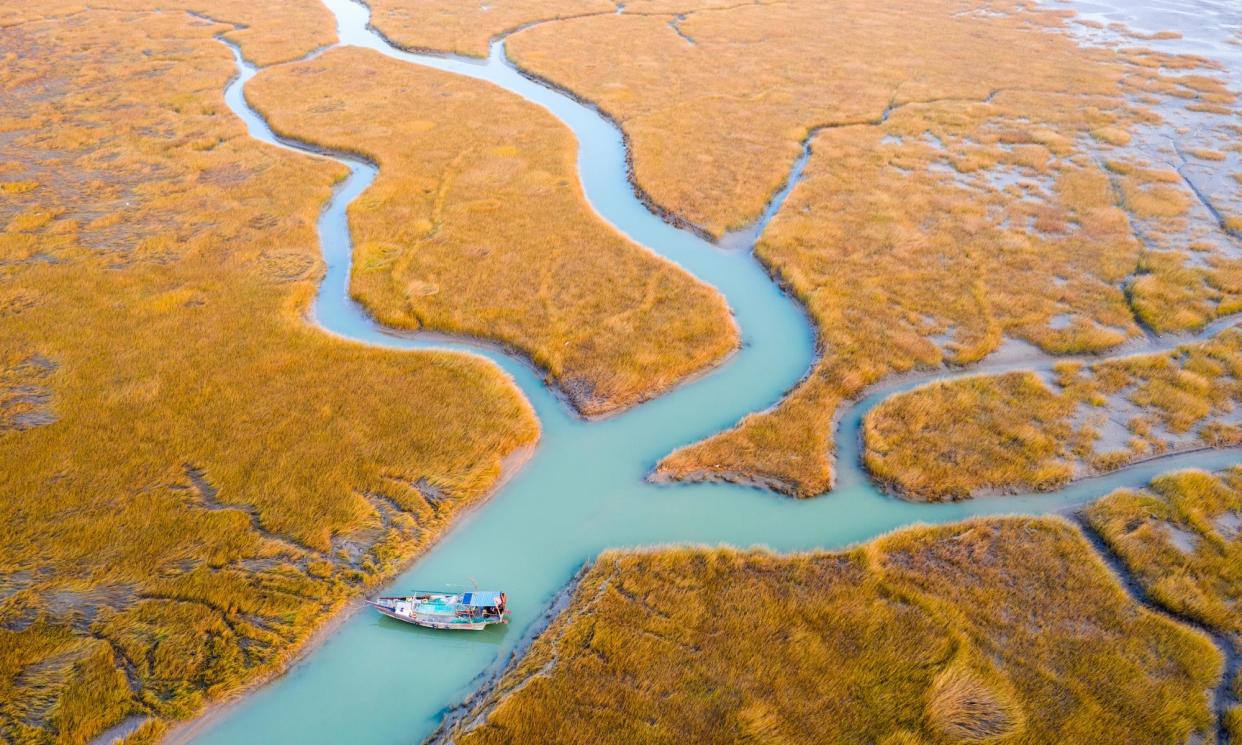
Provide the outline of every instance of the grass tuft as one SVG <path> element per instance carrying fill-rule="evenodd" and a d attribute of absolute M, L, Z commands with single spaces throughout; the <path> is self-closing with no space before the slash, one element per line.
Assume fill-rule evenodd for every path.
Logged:
<path fill-rule="evenodd" d="M 1021 713 L 1008 695 L 997 691 L 973 672 L 961 666 L 952 666 L 945 669 L 936 679 L 929 690 L 927 706 L 927 715 L 932 729 L 956 742 L 985 742 L 1012 735 L 1020 727 Z"/>

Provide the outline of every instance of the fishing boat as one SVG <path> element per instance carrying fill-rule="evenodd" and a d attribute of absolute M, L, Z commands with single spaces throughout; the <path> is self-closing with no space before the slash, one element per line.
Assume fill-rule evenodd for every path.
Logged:
<path fill-rule="evenodd" d="M 475 591 L 455 593 L 447 592 L 415 591 L 412 595 L 380 597 L 365 602 L 382 614 L 401 621 L 433 629 L 482 630 L 490 625 L 508 623 L 508 612 L 506 608 L 506 595 L 501 591 Z"/>

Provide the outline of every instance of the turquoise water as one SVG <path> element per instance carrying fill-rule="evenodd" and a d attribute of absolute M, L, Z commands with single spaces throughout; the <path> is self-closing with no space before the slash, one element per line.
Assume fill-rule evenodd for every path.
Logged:
<path fill-rule="evenodd" d="M 488 81 L 544 106 L 571 129 L 579 141 L 579 169 L 586 197 L 602 218 L 638 242 L 677 263 L 724 293 L 742 330 L 743 348 L 717 371 L 639 407 L 603 421 L 586 422 L 573 415 L 525 362 L 483 345 L 431 336 L 398 336 L 378 326 L 346 296 L 351 247 L 345 207 L 374 181 L 376 167 L 356 159 L 325 154 L 349 165 L 352 174 L 336 191 L 319 224 L 328 271 L 314 307 L 314 320 L 328 332 L 360 342 L 400 349 L 451 349 L 485 356 L 511 375 L 534 406 L 544 431 L 534 458 L 482 508 L 465 517 L 415 565 L 389 585 L 392 593 L 476 580 L 481 587 L 505 590 L 511 599 L 512 625 L 475 633 L 435 633 L 365 612 L 354 616 L 287 675 L 251 695 L 192 735 L 197 743 L 410 743 L 430 735 L 447 708 L 470 692 L 479 675 L 499 664 L 560 589 L 586 561 L 608 548 L 683 543 L 767 546 L 780 551 L 842 547 L 909 524 L 945 522 L 982 514 L 1054 512 L 1081 503 L 1120 486 L 1144 484 L 1152 475 L 1176 466 L 1219 468 L 1239 461 L 1237 452 L 1219 451 L 1175 457 L 1078 484 L 1056 493 L 936 505 L 909 504 L 879 494 L 858 466 L 858 423 L 869 407 L 903 385 L 891 385 L 847 410 L 840 424 L 838 488 L 831 495 L 799 502 L 755 490 L 722 484 L 656 486 L 643 480 L 657 460 L 675 448 L 731 425 L 744 414 L 770 406 L 807 371 L 814 358 L 812 330 L 798 306 L 776 288 L 748 250 L 724 251 L 653 216 L 635 197 L 626 178 L 625 153 L 619 131 L 595 111 L 521 76 L 506 62 L 501 42 L 483 62 L 397 51 L 367 29 L 368 11 L 348 0 L 324 0 L 338 17 L 341 43 L 367 47 L 408 62 Z M 226 100 L 258 140 L 307 152 L 297 142 L 279 141 L 243 98 L 244 84 L 256 73 L 235 50 L 240 75 L 226 90 Z M 784 191 L 765 214 L 775 213 Z"/>

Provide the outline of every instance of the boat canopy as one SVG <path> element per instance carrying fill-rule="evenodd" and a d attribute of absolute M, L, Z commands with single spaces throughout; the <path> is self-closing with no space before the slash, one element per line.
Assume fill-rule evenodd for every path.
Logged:
<path fill-rule="evenodd" d="M 493 591 L 476 591 L 474 592 L 468 592 L 463 595 L 462 605 L 472 607 L 495 607 L 500 605 L 502 593 Z"/>

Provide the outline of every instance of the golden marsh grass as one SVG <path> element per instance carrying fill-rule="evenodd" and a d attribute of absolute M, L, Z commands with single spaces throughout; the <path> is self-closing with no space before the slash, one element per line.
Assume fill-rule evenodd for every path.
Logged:
<path fill-rule="evenodd" d="M 722 296 L 671 263 L 637 246 L 601 222 L 586 202 L 576 175 L 576 146 L 571 132 L 540 108 L 492 86 L 405 64 L 364 49 L 341 49 L 307 62 L 265 71 L 250 84 L 247 92 L 277 128 L 324 146 L 355 150 L 381 164 L 377 182 L 349 211 L 357 247 L 350 292 L 381 321 L 392 326 L 456 332 L 495 340 L 520 350 L 548 373 L 581 411 L 588 414 L 604 414 L 649 398 L 719 361 L 738 345 L 738 333 Z"/>
<path fill-rule="evenodd" d="M 463 3 L 456 0 L 371 0 L 372 23 L 392 42 L 404 48 L 440 51 L 485 58 L 491 38 L 527 24 L 547 20 L 593 14 L 615 13 L 617 6 L 612 0 L 498 0 L 480 3 Z"/>
<path fill-rule="evenodd" d="M 167 720 L 189 716 L 205 703 L 282 667 L 301 641 L 347 599 L 390 574 L 436 537 L 460 510 L 484 497 L 500 476 L 504 459 L 535 443 L 539 423 L 511 380 L 485 360 L 442 353 L 399 354 L 339 341 L 309 326 L 304 317 L 322 271 L 314 223 L 342 168 L 256 143 L 224 105 L 222 90 L 235 71 L 230 51 L 212 37 L 231 28 L 177 12 L 124 14 L 91 10 L 66 18 L 2 28 L 6 106 L 0 120 L 0 158 L 7 187 L 0 196 L 0 540 L 0 741 L 82 743 L 131 714 L 152 717 L 133 741 L 155 741 Z"/>
<path fill-rule="evenodd" d="M 241 47 L 248 59 L 262 66 L 294 60 L 335 41 L 335 23 L 332 15 L 320 0 L 213 0 L 208 4 L 194 0 L 113 0 L 104 7 L 82 0 L 41 0 L 37 2 L 9 3 L 0 8 L 0 30 L 10 26 L 81 15 L 110 23 L 139 22 L 152 12 L 190 13 L 205 19 L 214 19 L 234 27 L 217 29 Z"/>
<path fill-rule="evenodd" d="M 995 350 L 1005 335 L 1021 338 L 1057 354 L 1114 348 L 1146 327 L 1158 332 L 1191 330 L 1242 306 L 1235 259 L 1191 253 L 1181 235 L 1199 230 L 1192 219 L 1194 199 L 1177 174 L 1133 157 L 1136 127 L 1162 121 L 1150 105 L 1174 100 L 1187 111 L 1232 115 L 1235 99 L 1202 59 L 1174 57 L 1140 46 L 1080 48 L 1063 32 L 1073 13 L 1044 11 L 1031 3 L 878 3 L 849 0 L 768 4 L 633 2 L 620 14 L 591 5 L 569 15 L 557 4 L 504 3 L 450 12 L 405 0 L 384 0 L 375 21 L 383 32 L 409 45 L 461 49 L 459 25 L 471 20 L 474 54 L 500 29 L 546 19 L 510 36 L 506 48 L 519 66 L 597 104 L 619 123 L 631 144 L 635 184 L 658 208 L 715 236 L 750 223 L 781 184 L 805 137 L 818 129 L 807 174 L 757 247 L 758 256 L 807 307 L 819 328 L 823 363 L 773 411 L 746 418 L 736 429 L 671 455 L 657 467 L 661 478 L 745 480 L 798 496 L 817 495 L 831 486 L 831 419 L 839 404 L 885 376 L 918 367 L 973 362 Z M 1118 28 L 1113 31 L 1137 43 L 1170 37 Z"/>
<path fill-rule="evenodd" d="M 934 384 L 892 397 L 873 408 L 864 421 L 864 460 L 869 472 L 904 498 L 923 500 L 960 499 L 991 491 L 1039 490 L 1057 487 L 1076 477 L 1112 470 L 1149 456 L 1206 446 L 1231 446 L 1242 443 L 1242 431 L 1237 422 L 1237 408 L 1242 401 L 1242 331 L 1234 327 L 1205 342 L 1184 345 L 1170 352 L 1126 357 L 1090 364 L 1069 361 L 1058 364 L 1050 384 L 1031 372 L 975 377 Z"/>
<path fill-rule="evenodd" d="M 777 35 L 789 56 L 803 50 L 789 38 L 815 34 L 815 44 L 834 55 L 859 44 L 882 50 L 898 36 L 905 54 L 889 70 L 891 55 L 849 54 L 850 65 L 810 65 L 811 52 L 785 66 L 820 78 L 822 94 L 866 110 L 806 116 L 816 94 L 799 90 L 787 106 L 807 121 L 803 128 L 763 137 L 769 149 L 747 147 L 730 127 L 751 128 L 688 93 L 676 127 L 663 117 L 666 108 L 618 116 L 634 141 L 638 182 L 674 209 L 707 216 L 678 195 L 661 193 L 658 160 L 714 146 L 741 148 L 728 159 L 731 175 L 750 162 L 788 164 L 785 154 L 814 122 L 826 126 L 812 138 L 812 156 L 801 181 L 755 247 L 758 256 L 805 306 L 816 323 L 822 358 L 808 378 L 774 409 L 744 418 L 734 429 L 669 455 L 657 468 L 660 478 L 751 480 L 803 498 L 831 488 L 832 418 L 841 405 L 885 377 L 915 369 L 978 362 L 1012 337 L 1054 354 L 1103 352 L 1143 333 L 1193 330 L 1242 306 L 1238 259 L 1192 240 L 1220 227 L 1205 222 L 1181 177 L 1136 158 L 1125 142 L 1161 117 L 1135 100 L 1234 101 L 1219 81 L 1206 75 L 1186 82 L 1161 72 L 1203 64 L 1148 51 L 1084 49 L 1059 32 L 1058 16 L 1015 7 L 1003 17 L 952 12 L 959 4 L 904 6 L 915 18 L 905 19 L 899 7 L 841 4 L 841 10 Z M 595 98 L 614 113 L 670 105 L 683 81 L 652 64 L 635 73 L 633 87 L 603 85 L 606 56 L 591 64 L 552 48 L 552 31 L 541 27 L 515 35 L 511 45 L 517 61 Z M 725 29 L 725 11 L 692 16 L 683 28 L 705 30 L 703 46 L 740 36 L 748 60 L 761 59 L 769 28 L 743 24 Z M 877 85 L 916 59 L 931 72 L 865 95 L 848 85 Z M 675 64 L 715 74 L 720 56 L 701 61 L 699 48 L 666 51 Z M 780 175 L 758 178 L 758 166 L 746 171 L 746 184 L 763 186 L 736 215 L 751 215 Z M 732 190 L 695 192 L 721 211 L 741 204 Z M 957 67 L 978 54 L 1000 62 L 969 64 L 969 74 Z M 641 127 L 653 129 L 645 169 Z M 585 19 L 564 24 L 605 27 L 607 19 Z M 637 89 L 664 85 L 658 102 Z M 734 219 L 717 216 L 704 223 L 723 229 Z M 649 151 L 676 141 L 678 145 L 653 157 Z"/>
<path fill-rule="evenodd" d="M 1084 512 L 1090 527 L 1099 533 L 1153 600 L 1174 613 L 1195 620 L 1230 638 L 1235 647 L 1242 653 L 1242 466 L 1217 474 L 1194 471 L 1177 472 L 1154 479 L 1146 489 L 1117 491 L 1090 505 Z"/>
<path fill-rule="evenodd" d="M 621 15 L 595 15 L 532 27 L 513 35 L 507 45 L 516 63 L 599 104 L 619 121 L 632 142 L 636 180 L 659 204 L 715 235 L 753 222 L 781 181 L 811 128 L 849 123 L 878 123 L 889 105 L 933 99 L 983 100 L 996 88 L 1109 93 L 1117 74 L 1085 68 L 1083 57 L 1068 40 L 1037 28 L 1057 21 L 1054 15 L 1024 12 L 1019 3 L 990 4 L 995 13 L 975 13 L 973 3 L 943 0 L 918 5 L 837 0 L 829 4 L 801 1 L 766 4 L 703 3 L 679 7 L 674 3 L 638 3 Z M 674 20 L 684 37 L 669 27 Z"/>
<path fill-rule="evenodd" d="M 851 551 L 784 556 L 727 549 L 679 548 L 603 555 L 580 582 L 568 607 L 466 718 L 475 725 L 451 733 L 460 744 L 527 742 L 568 743 L 623 742 L 939 743 L 1011 742 L 1163 743 L 1210 735 L 1214 726 L 1207 693 L 1220 676 L 1221 656 L 1204 636 L 1142 608 L 1127 595 L 1076 529 L 1060 519 L 995 519 L 900 531 Z"/>
<path fill-rule="evenodd" d="M 1232 645 L 1235 655 L 1242 655 L 1242 467 L 1236 467 L 1214 475 L 1194 470 L 1172 473 L 1153 480 L 1145 489 L 1116 491 L 1089 506 L 1083 513 L 1089 526 L 1099 534 L 1153 601 L 1180 616 L 1194 620 L 1223 637 L 1222 643 Z M 1242 736 L 1242 669 L 1237 667 L 1236 658 L 1229 693 L 1234 705 L 1223 711 L 1223 725 L 1231 743 Z"/>
<path fill-rule="evenodd" d="M 879 481 L 893 485 L 901 495 L 925 498 L 965 498 L 991 487 L 1020 485 L 1034 489 L 1049 488 L 1065 483 L 1073 476 L 1072 466 L 1059 458 L 1072 433 L 1070 418 L 1074 408 L 1073 402 L 1057 396 L 1033 373 L 1015 373 L 1000 377 L 979 377 L 951 383 L 933 385 L 913 395 L 899 395 L 881 405 L 864 420 L 865 466 Z M 915 455 L 913 440 L 919 440 L 920 451 Z"/>
<path fill-rule="evenodd" d="M 443 52 L 484 58 L 493 39 L 533 25 L 592 16 L 616 15 L 623 9 L 625 15 L 657 15 L 667 17 L 708 9 L 725 8 L 739 4 L 734 0 L 567 0 L 492 0 L 480 3 L 463 3 L 456 0 L 369 0 L 373 25 L 392 42 L 402 48 Z"/>

